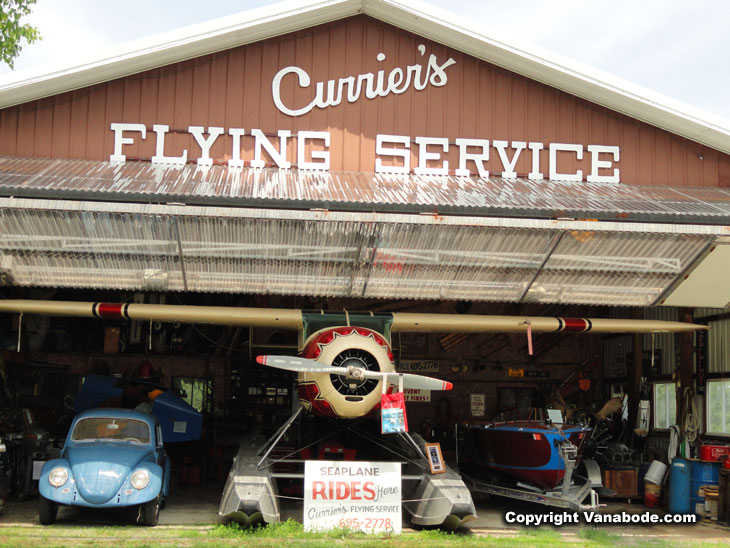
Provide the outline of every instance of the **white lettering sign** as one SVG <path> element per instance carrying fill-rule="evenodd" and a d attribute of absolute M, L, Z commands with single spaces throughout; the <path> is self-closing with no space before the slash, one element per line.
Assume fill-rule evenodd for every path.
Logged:
<path fill-rule="evenodd" d="M 137 131 L 141 133 L 141 138 L 142 140 L 146 139 L 146 127 L 142 124 L 111 123 L 111 129 L 114 133 L 114 152 L 110 157 L 110 162 L 119 162 L 124 163 L 126 160 L 126 156 L 122 154 L 122 146 L 125 145 L 134 143 L 134 139 L 130 137 L 123 137 L 123 131 Z"/>
<path fill-rule="evenodd" d="M 599 160 L 599 154 L 611 154 L 614 162 L 618 162 L 620 157 L 620 152 L 619 147 L 612 146 L 592 145 L 588 145 L 588 150 L 591 154 L 591 174 L 587 176 L 587 182 L 610 183 L 618 183 L 620 179 L 618 169 L 614 167 L 612 175 L 598 175 L 598 168 L 608 169 L 613 167 L 610 160 Z"/>
<path fill-rule="evenodd" d="M 449 166 L 448 161 L 442 160 L 440 152 L 429 152 L 427 148 L 430 145 L 441 148 L 447 154 L 449 147 L 449 143 L 447 138 L 422 137 L 416 137 L 416 142 L 419 147 L 419 160 L 418 167 L 414 168 L 414 173 L 418 175 L 448 175 Z M 427 166 L 428 160 L 442 161 L 441 167 L 436 168 Z"/>
<path fill-rule="evenodd" d="M 489 172 L 484 165 L 489 159 L 489 140 L 479 139 L 456 139 L 456 144 L 459 148 L 459 166 L 455 171 L 455 176 L 470 176 L 470 172 L 466 167 L 466 162 L 471 160 L 475 164 L 480 178 L 489 178 Z M 479 153 L 469 153 L 468 150 L 469 147 L 481 149 Z"/>
<path fill-rule="evenodd" d="M 169 125 L 154 124 L 153 127 L 153 131 L 157 134 L 156 147 L 156 154 L 151 158 L 152 163 L 175 165 L 181 166 L 186 164 L 187 160 L 187 150 L 184 150 L 180 156 L 174 157 L 165 156 L 165 136 L 169 130 Z"/>
<path fill-rule="evenodd" d="M 210 167 L 213 163 L 210 153 L 212 147 L 221 136 L 227 133 L 232 147 L 227 163 L 230 168 L 242 168 L 247 165 L 253 168 L 276 167 L 283 170 L 293 167 L 288 158 L 289 140 L 296 139 L 296 168 L 310 170 L 330 170 L 331 142 L 330 132 L 301 130 L 294 134 L 289 130 L 277 130 L 278 145 L 273 136 L 257 128 L 251 129 L 249 134 L 242 128 L 207 127 L 207 133 L 203 126 L 189 126 L 188 131 L 201 150 L 196 163 L 201 168 Z M 374 173 L 392 174 L 449 175 L 449 161 L 444 158 L 451 148 L 447 137 L 435 137 L 376 134 Z M 503 168 L 494 172 L 507 179 L 519 177 L 516 167 L 522 151 L 531 156 L 531 171 L 526 175 L 530 179 L 542 179 L 539 153 L 546 148 L 543 143 L 533 142 L 456 138 L 453 154 L 458 156 L 457 168 L 452 172 L 457 176 L 470 176 L 471 171 L 466 167 L 473 163 L 480 178 L 490 177 L 485 163 L 490 160 L 490 142 Z M 586 181 L 601 183 L 620 183 L 620 170 L 616 165 L 620 159 L 619 146 L 587 145 L 590 173 Z M 550 180 L 571 181 L 579 182 L 583 180 L 583 170 L 579 169 L 573 172 L 562 171 L 572 157 L 579 161 L 583 160 L 583 144 L 549 143 L 548 148 L 548 168 Z M 123 163 L 127 160 L 122 148 L 137 141 L 130 133 L 137 132 L 139 141 L 146 140 L 148 131 L 143 124 L 127 123 L 112 123 L 110 128 L 114 133 L 114 147 L 109 162 Z M 166 156 L 165 141 L 170 126 L 156 123 L 152 128 L 156 136 L 156 151 L 150 162 L 170 166 L 184 166 L 188 160 L 188 149 L 178 150 L 170 156 Z M 241 158 L 242 142 L 244 138 L 253 139 L 253 158 L 247 161 Z M 417 157 L 416 168 L 411 168 L 411 154 Z M 264 159 L 264 151 L 270 160 Z M 411 148 L 412 140 L 417 145 Z"/>
<path fill-rule="evenodd" d="M 402 511 L 401 474 L 400 463 L 389 462 L 339 461 L 326 461 L 310 460 L 305 462 L 304 493 L 304 529 L 308 531 L 344 528 L 371 533 L 400 533 L 402 528 Z"/>
<path fill-rule="evenodd" d="M 314 95 L 310 102 L 298 108 L 292 105 L 286 105 L 282 97 L 281 88 L 283 80 L 288 76 L 296 77 L 296 86 L 305 90 L 311 88 L 311 78 L 305 70 L 296 66 L 288 66 L 278 71 L 272 81 L 272 93 L 274 104 L 281 112 L 290 116 L 300 116 L 308 113 L 315 108 L 323 109 L 341 104 L 344 97 L 350 103 L 357 102 L 363 93 L 368 100 L 378 97 L 385 97 L 391 94 L 402 94 L 412 86 L 419 91 L 424 89 L 429 85 L 436 87 L 443 87 L 449 81 L 445 70 L 456 62 L 452 57 L 441 63 L 435 54 L 430 53 L 425 69 L 421 64 L 409 65 L 405 69 L 397 67 L 391 70 L 386 77 L 384 68 L 375 73 L 368 73 L 345 77 L 325 82 L 317 82 L 314 86 Z M 387 58 L 381 51 L 375 58 L 381 63 Z M 421 56 L 425 55 L 426 49 L 424 45 L 419 45 L 418 50 Z"/>
<path fill-rule="evenodd" d="M 378 134 L 376 137 L 376 152 L 375 173 L 391 173 L 395 174 L 399 173 L 408 174 L 410 171 L 410 138 L 407 136 L 399 136 Z M 394 158 L 398 158 L 402 165 L 383 164 L 382 156 L 390 156 Z M 400 144 L 404 148 L 390 148 L 383 146 L 385 143 L 392 144 Z"/>
<path fill-rule="evenodd" d="M 517 178 L 517 174 L 514 170 L 521 152 L 526 146 L 526 142 L 516 141 L 511 142 L 511 148 L 515 151 L 511 160 L 508 157 L 506 150 L 508 147 L 508 141 L 494 140 L 493 145 L 497 151 L 504 169 L 501 176 L 506 179 L 512 179 Z"/>
<path fill-rule="evenodd" d="M 402 174 L 410 173 L 410 148 L 411 138 L 407 136 L 377 134 L 376 139 L 376 150 L 375 173 Z M 545 178 L 540 169 L 540 153 L 545 147 L 543 143 L 515 141 L 493 140 L 491 144 L 496 151 L 502 165 L 501 177 L 508 179 L 517 178 L 516 166 L 522 151 L 529 148 L 531 155 L 531 171 L 526 175 L 530 179 L 539 180 Z M 418 146 L 418 166 L 412 172 L 419 175 L 448 175 L 448 162 L 441 157 L 450 150 L 448 138 L 428 137 L 415 137 L 414 141 Z M 591 173 L 587 178 L 588 182 L 620 183 L 620 171 L 614 164 L 620 160 L 620 150 L 618 146 L 590 145 L 586 148 L 590 151 Z M 483 178 L 490 176 L 485 164 L 489 159 L 490 140 L 482 139 L 464 139 L 458 138 L 454 141 L 458 147 L 458 168 L 453 171 L 456 176 L 470 176 L 471 171 L 467 169 L 467 162 L 473 162 L 476 166 L 478 175 Z M 551 143 L 549 147 L 549 180 L 581 182 L 583 178 L 583 170 L 578 170 L 572 174 L 559 171 L 560 152 L 573 154 L 577 160 L 583 160 L 583 145 L 575 144 Z M 612 169 L 612 175 L 600 175 L 598 169 Z M 428 166 L 427 161 L 440 161 L 440 166 Z M 610 155 L 614 160 L 600 158 L 602 154 L 606 157 Z M 387 144 L 401 145 L 397 148 L 385 146 Z M 432 150 L 441 147 L 442 153 Z"/>
<path fill-rule="evenodd" d="M 472 393 L 470 396 L 470 400 L 471 416 L 484 416 L 485 412 L 485 394 L 480 394 Z"/>
<path fill-rule="evenodd" d="M 423 403 L 431 401 L 431 390 L 404 388 L 404 398 L 406 402 L 419 402 Z"/>
<path fill-rule="evenodd" d="M 204 128 L 201 126 L 191 126 L 187 129 L 193 136 L 201 149 L 201 156 L 197 161 L 197 165 L 200 167 L 208 167 L 212 166 L 213 162 L 209 155 L 210 149 L 217 137 L 224 133 L 224 128 L 220 127 L 208 127 L 208 138 L 203 137 Z"/>
<path fill-rule="evenodd" d="M 551 143 L 549 147 L 549 176 L 550 180 L 574 181 L 578 182 L 582 180 L 582 169 L 570 174 L 558 172 L 557 154 L 559 151 L 570 152 L 575 152 L 577 160 L 582 160 L 583 156 L 583 147 L 578 144 L 573 144 Z"/>

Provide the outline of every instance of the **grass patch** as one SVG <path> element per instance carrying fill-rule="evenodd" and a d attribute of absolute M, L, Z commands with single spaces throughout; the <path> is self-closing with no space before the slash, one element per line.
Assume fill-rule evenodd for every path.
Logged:
<path fill-rule="evenodd" d="M 465 530 L 454 533 L 433 529 L 427 529 L 399 534 L 369 534 L 345 529 L 317 532 L 306 532 L 300 522 L 290 520 L 266 526 L 242 527 L 235 523 L 210 527 L 161 527 L 151 528 L 135 526 L 78 526 L 56 525 L 48 527 L 4 527 L 0 525 L 0 548 L 23 548 L 32 547 L 53 548 L 57 546 L 76 548 L 111 546 L 118 548 L 166 548 L 179 546 L 189 548 L 245 547 L 250 548 L 270 547 L 281 548 L 441 548 L 550 548 L 554 547 L 597 548 L 633 546 L 638 548 L 681 547 L 715 547 L 726 544 L 684 538 L 670 542 L 663 539 L 624 536 L 604 530 L 586 527 L 567 535 L 561 530 L 549 527 L 529 529 L 491 536 Z"/>
<path fill-rule="evenodd" d="M 594 528 L 581 528 L 578 533 L 578 536 L 583 539 L 592 541 L 598 544 L 604 545 L 613 544 L 619 544 L 621 540 L 619 536 L 608 532 L 607 531 Z"/>
<path fill-rule="evenodd" d="M 284 541 L 288 544 L 310 548 L 321 546 L 356 546 L 360 548 L 375 546 L 382 547 L 384 541 L 388 547 L 411 547 L 417 545 L 422 548 L 440 547 L 446 545 L 473 546 L 485 546 L 484 539 L 479 542 L 472 534 L 455 534 L 438 530 L 427 530 L 398 534 L 388 533 L 368 534 L 355 530 L 338 528 L 325 531 L 315 532 L 305 531 L 301 523 L 291 519 L 286 521 L 261 527 L 246 528 L 234 523 L 219 526 L 207 532 L 210 538 L 231 540 L 236 539 L 243 541 L 248 545 L 263 546 L 269 541 Z"/>

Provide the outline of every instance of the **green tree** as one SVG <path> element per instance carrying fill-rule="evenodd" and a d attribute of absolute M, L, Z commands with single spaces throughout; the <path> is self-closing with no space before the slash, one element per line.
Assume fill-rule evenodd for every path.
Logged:
<path fill-rule="evenodd" d="M 21 19 L 30 14 L 32 5 L 38 0 L 0 0 L 0 60 L 11 68 L 14 68 L 14 61 L 21 51 L 25 42 L 32 43 L 40 38 L 38 29 L 28 24 L 21 23 Z"/>

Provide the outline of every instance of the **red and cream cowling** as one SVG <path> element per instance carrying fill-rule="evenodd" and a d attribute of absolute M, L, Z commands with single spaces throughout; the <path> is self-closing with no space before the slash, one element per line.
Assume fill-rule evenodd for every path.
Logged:
<path fill-rule="evenodd" d="M 315 332 L 305 341 L 301 356 L 324 364 L 341 367 L 355 366 L 364 368 L 370 371 L 391 372 L 395 370 L 391 348 L 387 341 L 380 333 L 366 328 L 349 326 L 326 328 Z M 308 410 L 323 416 L 352 419 L 364 416 L 370 413 L 380 405 L 383 381 L 372 379 L 354 381 L 343 376 L 324 373 L 299 373 L 298 379 L 300 403 Z"/>

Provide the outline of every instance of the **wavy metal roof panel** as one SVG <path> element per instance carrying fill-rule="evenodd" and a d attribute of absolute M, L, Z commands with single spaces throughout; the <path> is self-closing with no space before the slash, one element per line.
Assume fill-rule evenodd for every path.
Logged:
<path fill-rule="evenodd" d="M 359 210 L 391 212 L 430 212 L 549 218 L 567 217 L 625 221 L 730 224 L 730 188 L 634 186 L 621 184 L 576 183 L 495 178 L 477 179 L 456 177 L 386 176 L 368 173 L 265 169 L 233 170 L 217 165 L 203 171 L 192 164 L 177 168 L 138 162 L 119 164 L 98 161 L 0 157 L 0 196 L 10 196 L 136 202 L 177 202 L 196 204 L 291 208 L 321 208 L 333 210 Z"/>
<path fill-rule="evenodd" d="M 655 303 L 723 230 L 709 227 L 482 218 L 476 217 L 289 210 L 0 198 L 0 283 L 28 286 L 277 294 L 354 297 L 625 305 L 642 306 Z"/>

